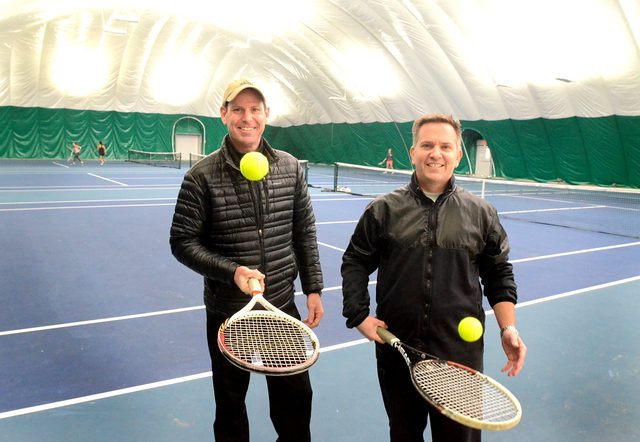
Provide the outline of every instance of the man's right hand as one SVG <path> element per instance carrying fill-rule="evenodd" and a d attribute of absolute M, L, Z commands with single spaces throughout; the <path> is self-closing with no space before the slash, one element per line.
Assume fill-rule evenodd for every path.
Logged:
<path fill-rule="evenodd" d="M 385 342 L 377 335 L 377 328 L 380 327 L 387 329 L 387 325 L 382 321 L 372 316 L 368 316 L 365 320 L 360 323 L 357 327 L 361 334 L 371 341 L 374 341 L 382 344 Z"/>
<path fill-rule="evenodd" d="M 248 284 L 248 280 L 252 278 L 256 279 L 260 282 L 261 290 L 264 291 L 265 287 L 264 281 L 265 275 L 260 272 L 260 271 L 243 266 L 239 266 L 234 273 L 234 280 L 235 284 L 239 287 L 241 291 L 247 294 L 250 294 L 250 289 Z"/>

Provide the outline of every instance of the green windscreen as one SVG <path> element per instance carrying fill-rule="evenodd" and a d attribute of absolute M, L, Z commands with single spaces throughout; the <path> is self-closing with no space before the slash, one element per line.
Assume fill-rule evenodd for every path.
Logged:
<path fill-rule="evenodd" d="M 460 174 L 472 174 L 475 170 L 475 141 L 485 139 L 493 157 L 495 176 L 512 179 L 525 179 L 543 182 L 564 182 L 572 184 L 592 184 L 611 187 L 640 187 L 640 116 L 614 116 L 593 118 L 574 117 L 561 119 L 544 119 L 484 121 L 462 121 L 465 155 L 456 171 Z M 72 141 L 83 145 L 83 158 L 97 158 L 96 144 L 101 140 L 107 145 L 109 158 L 126 159 L 130 149 L 145 151 L 172 152 L 174 124 L 186 115 L 149 114 L 62 109 L 28 108 L 5 106 L 0 109 L 0 158 L 67 158 Z M 314 163 L 330 164 L 341 162 L 382 167 L 388 148 L 392 148 L 396 169 L 412 169 L 409 152 L 412 141 L 411 130 L 412 122 L 350 123 L 313 124 L 287 127 L 268 126 L 264 136 L 273 146 L 290 152 L 298 158 Z M 198 116 L 206 127 L 205 154 L 217 149 L 227 130 L 219 118 Z M 178 127 L 180 132 L 201 130 L 188 119 Z"/>

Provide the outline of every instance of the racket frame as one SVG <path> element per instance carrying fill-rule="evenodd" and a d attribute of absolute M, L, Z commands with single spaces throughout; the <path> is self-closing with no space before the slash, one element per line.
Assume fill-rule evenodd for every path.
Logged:
<path fill-rule="evenodd" d="M 474 369 L 455 362 L 441 359 L 412 347 L 404 343 L 385 328 L 378 327 L 377 333 L 384 342 L 397 350 L 405 360 L 410 371 L 412 383 L 420 395 L 440 413 L 457 422 L 468 427 L 481 430 L 502 431 L 515 427 L 520 422 L 522 415 L 522 408 L 517 398 L 504 386 L 492 378 Z M 416 378 L 416 368 L 422 364 L 432 364 L 434 363 L 450 366 L 477 378 L 487 386 L 503 394 L 507 401 L 511 403 L 515 411 L 515 415 L 510 419 L 502 421 L 489 421 L 475 418 L 455 411 L 442 404 L 423 390 Z M 413 359 L 408 353 L 414 354 Z"/>
<path fill-rule="evenodd" d="M 318 360 L 320 346 L 319 341 L 313 330 L 301 321 L 283 312 L 264 298 L 259 282 L 255 279 L 250 279 L 249 284 L 252 298 L 243 308 L 224 321 L 219 328 L 217 340 L 218 346 L 225 358 L 238 368 L 248 371 L 273 376 L 286 376 L 301 373 L 309 369 Z M 248 362 L 236 356 L 231 348 L 225 344 L 225 334 L 230 325 L 240 320 L 255 318 L 273 318 L 281 322 L 286 322 L 298 328 L 310 341 L 313 351 L 304 362 L 289 366 L 267 366 L 260 364 Z M 258 304 L 265 309 L 253 310 Z"/>

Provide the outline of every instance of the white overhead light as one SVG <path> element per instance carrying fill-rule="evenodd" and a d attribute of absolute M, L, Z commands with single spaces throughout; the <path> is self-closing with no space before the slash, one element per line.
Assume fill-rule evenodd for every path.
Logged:
<path fill-rule="evenodd" d="M 595 0 L 568 1 L 538 0 L 525 8 L 514 9 L 510 0 L 483 0 L 475 20 L 482 25 L 467 27 L 469 41 L 474 41 L 498 83 L 520 86 L 533 82 L 564 81 L 578 82 L 585 79 L 601 76 L 616 76 L 633 68 L 633 62 L 636 58 L 637 50 L 628 36 L 628 24 L 617 8 L 605 1 Z M 573 16 L 576 20 L 567 20 Z"/>
<path fill-rule="evenodd" d="M 117 21 L 129 23 L 139 23 L 140 19 L 138 18 L 140 17 L 132 16 L 117 15 L 113 17 L 113 21 Z"/>
<path fill-rule="evenodd" d="M 397 91 L 399 81 L 388 58 L 381 52 L 364 47 L 354 46 L 343 52 L 334 54 L 335 67 L 337 74 L 344 80 L 345 92 L 344 97 L 336 97 L 332 99 L 346 99 L 347 92 L 354 100 L 365 101 L 381 97 L 393 96 Z"/>
<path fill-rule="evenodd" d="M 205 61 L 181 48 L 172 48 L 156 61 L 149 86 L 151 94 L 158 100 L 163 103 L 175 106 L 181 106 L 189 104 L 200 96 L 206 87 L 206 80 L 209 75 L 210 68 Z"/>
<path fill-rule="evenodd" d="M 120 35 L 127 35 L 128 33 L 128 31 L 124 29 L 120 28 L 109 27 L 105 27 L 103 30 L 103 32 L 111 34 Z"/>
<path fill-rule="evenodd" d="M 104 88 L 108 81 L 108 72 L 104 69 L 91 69 L 90 66 L 105 66 L 108 62 L 108 58 L 104 49 L 72 44 L 65 42 L 59 44 L 50 67 L 51 71 L 50 73 L 52 81 L 57 87 L 60 90 L 67 95 L 79 97 L 98 93 Z"/>

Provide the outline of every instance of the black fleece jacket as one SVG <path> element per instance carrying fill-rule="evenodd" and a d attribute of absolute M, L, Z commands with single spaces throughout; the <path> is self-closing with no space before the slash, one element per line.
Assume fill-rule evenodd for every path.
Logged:
<path fill-rule="evenodd" d="M 450 359 L 481 369 L 482 365 L 483 342 L 467 343 L 458 338 L 457 324 L 465 316 L 475 316 L 485 323 L 482 302 L 483 291 L 491 306 L 501 301 L 516 302 L 517 296 L 512 266 L 508 261 L 509 246 L 507 236 L 492 205 L 457 186 L 453 178 L 444 193 L 434 202 L 425 196 L 419 188 L 415 172 L 409 185 L 377 198 L 369 204 L 359 221 L 344 256 L 341 270 L 343 279 L 343 313 L 348 327 L 357 327 L 370 313 L 370 300 L 367 288 L 369 275 L 377 269 L 376 304 L 376 316 L 387 324 L 390 330 L 405 342 L 439 357 Z"/>

